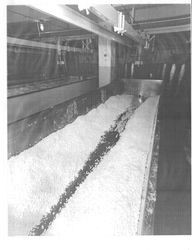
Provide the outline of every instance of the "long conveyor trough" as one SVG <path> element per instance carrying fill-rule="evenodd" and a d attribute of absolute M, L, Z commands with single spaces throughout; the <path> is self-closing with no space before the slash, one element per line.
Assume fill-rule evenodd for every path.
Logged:
<path fill-rule="evenodd" d="M 159 135 L 157 123 L 157 114 L 159 97 L 150 97 L 144 96 L 143 102 L 138 98 L 133 96 L 123 95 L 122 107 L 116 113 L 103 131 L 98 132 L 97 139 L 84 157 L 79 163 L 84 163 L 78 169 L 71 165 L 74 169 L 68 179 L 65 180 L 67 173 L 67 166 L 65 166 L 65 156 L 62 160 L 63 165 L 59 170 L 57 166 L 55 171 L 59 173 L 64 168 L 65 174 L 60 176 L 64 178 L 64 183 L 59 192 L 54 182 L 49 176 L 44 178 L 43 174 L 49 175 L 54 169 L 46 168 L 39 178 L 42 185 L 31 184 L 23 199 L 22 203 L 28 202 L 25 209 L 16 200 L 17 192 L 12 189 L 9 206 L 10 208 L 9 219 L 11 231 L 10 235 L 18 234 L 41 235 L 57 235 L 66 232 L 81 233 L 88 230 L 87 229 L 91 224 L 94 228 L 94 224 L 103 228 L 100 232 L 101 234 L 114 235 L 147 234 L 152 233 L 153 213 L 155 202 L 155 188 L 157 168 L 157 160 Z M 41 149 L 42 153 L 46 155 L 42 146 L 44 142 L 40 142 L 32 148 L 25 151 L 16 157 L 12 157 L 9 161 L 11 172 L 11 178 L 17 178 L 21 181 L 23 177 L 16 175 L 17 171 L 12 169 L 17 166 L 20 161 L 24 161 L 29 166 L 21 166 L 25 168 L 27 178 L 30 172 L 38 176 L 38 169 L 41 170 L 41 165 L 34 171 L 35 164 L 41 164 L 42 160 L 37 157 L 32 159 L 31 155 L 36 154 Z M 47 203 L 45 207 L 38 211 L 38 207 L 45 197 L 51 200 Z M 39 194 L 37 206 L 31 204 L 33 199 L 35 200 L 34 190 Z M 83 117 L 86 121 L 90 121 L 91 115 L 89 113 Z M 48 192 L 47 188 L 55 189 L 55 194 L 52 189 Z M 131 100 L 125 102 L 125 98 Z M 31 202 L 27 196 L 31 196 Z M 105 216 L 106 222 L 102 221 Z M 83 122 L 80 117 L 78 121 Z M 21 182 L 20 187 L 25 184 Z M 74 232 L 74 225 L 76 225 L 76 229 Z M 117 97 L 119 102 L 121 97 Z M 111 104 L 115 106 L 111 99 Z M 125 107 L 129 102 L 129 107 Z M 46 138 L 48 144 L 49 137 Z M 119 158 L 119 167 L 117 164 Z M 128 185 L 125 187 L 126 181 Z"/>

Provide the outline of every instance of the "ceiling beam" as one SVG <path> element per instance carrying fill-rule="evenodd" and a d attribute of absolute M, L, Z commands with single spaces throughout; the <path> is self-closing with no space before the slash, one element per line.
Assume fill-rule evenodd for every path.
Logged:
<path fill-rule="evenodd" d="M 118 26 L 118 12 L 115 8 L 110 5 L 104 4 L 100 5 L 94 5 L 90 7 L 90 11 L 92 12 L 107 22 L 108 22 L 113 26 Z M 126 21 L 125 20 L 125 25 L 124 29 L 126 30 L 124 34 L 130 38 L 131 39 L 138 43 L 141 42 L 141 39 L 137 31 Z"/>
<path fill-rule="evenodd" d="M 126 46 L 131 47 L 132 45 L 129 41 L 114 33 L 101 27 L 97 24 L 88 18 L 85 17 L 76 11 L 64 5 L 49 5 L 51 4 L 44 5 L 46 4 L 42 5 L 38 4 L 40 5 L 31 5 L 30 7 L 40 12 L 49 14 L 50 15 L 58 19 L 63 21 L 68 22 L 83 29 L 87 30 L 100 36 L 109 39 Z"/>
<path fill-rule="evenodd" d="M 181 16 L 190 15 L 190 4 L 172 4 L 166 5 L 167 4 L 160 6 L 155 6 L 151 8 L 141 9 L 135 9 L 135 22 L 141 22 L 148 21 L 156 19 L 168 19 Z"/>
<path fill-rule="evenodd" d="M 149 34 L 154 34 L 169 33 L 179 32 L 186 31 L 190 31 L 190 24 L 185 24 L 187 25 L 171 26 L 166 27 L 152 28 L 145 29 L 143 30 Z"/>
<path fill-rule="evenodd" d="M 169 19 L 164 20 L 152 21 L 140 23 L 134 24 L 133 26 L 137 31 L 138 29 L 143 30 L 153 28 L 153 29 L 158 28 L 165 27 L 178 26 L 190 24 L 190 16 L 186 17 L 184 17 L 175 19 L 171 19 L 167 20 Z"/>
<path fill-rule="evenodd" d="M 112 4 L 113 7 L 119 11 L 129 10 L 129 12 L 132 8 L 139 9 L 144 9 L 149 8 L 147 9 L 160 6 L 163 6 L 163 4 Z M 167 4 L 166 4 L 167 6 L 169 5 Z"/>
<path fill-rule="evenodd" d="M 136 27 L 134 26 L 138 25 L 152 24 L 155 23 L 153 24 L 162 23 L 176 21 L 180 21 L 185 20 L 190 22 L 190 15 L 185 15 L 187 16 L 180 16 L 172 18 L 166 19 L 157 19 L 149 20 L 141 22 L 134 23 L 133 26 Z"/>

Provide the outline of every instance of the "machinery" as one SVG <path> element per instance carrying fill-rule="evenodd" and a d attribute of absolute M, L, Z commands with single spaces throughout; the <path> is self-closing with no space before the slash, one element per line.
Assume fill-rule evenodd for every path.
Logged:
<path fill-rule="evenodd" d="M 190 106 L 191 100 L 191 79 L 190 4 L 136 4 L 72 5 L 39 5 L 26 6 L 22 5 L 7 5 L 7 71 L 8 139 L 8 156 L 9 160 L 34 146 L 53 133 L 64 128 L 78 117 L 86 114 L 106 101 L 112 96 L 127 94 L 133 96 L 141 106 L 149 98 L 160 96 L 157 109 L 152 117 L 154 126 L 150 135 L 152 139 L 149 149 L 148 158 L 143 185 L 137 234 L 190 234 L 190 197 L 191 191 L 190 184 L 191 158 L 190 154 L 191 122 Z M 166 205 L 171 198 L 175 197 L 173 203 L 170 203 L 170 212 Z M 179 217 L 179 209 L 183 210 L 183 215 Z M 172 218 L 170 214 L 174 217 L 170 222 L 167 218 Z M 180 209 L 177 200 L 182 204 Z M 183 194 L 175 193 L 175 189 Z M 181 218 L 175 222 L 175 217 Z M 177 227 L 180 222 L 181 228 Z M 165 212 L 161 207 L 165 208 Z"/>

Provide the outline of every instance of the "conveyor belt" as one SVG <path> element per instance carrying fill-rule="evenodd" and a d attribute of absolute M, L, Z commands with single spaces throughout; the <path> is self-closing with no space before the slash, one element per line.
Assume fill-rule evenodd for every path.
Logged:
<path fill-rule="evenodd" d="M 36 235 L 40 235 L 46 230 L 47 230 L 50 225 L 56 217 L 57 214 L 61 212 L 61 211 L 66 205 L 68 201 L 71 197 L 76 191 L 78 187 L 82 184 L 91 171 L 99 164 L 102 159 L 110 150 L 116 144 L 120 137 L 122 132 L 123 132 L 128 121 L 133 115 L 135 110 L 139 107 L 140 103 L 137 98 L 131 107 L 129 107 L 124 113 L 120 114 L 116 121 L 114 126 L 102 136 L 100 141 L 96 148 L 90 155 L 88 159 L 83 167 L 79 172 L 76 178 L 69 185 L 65 190 L 65 192 L 61 195 L 59 200 L 57 204 L 52 207 L 49 213 L 42 218 L 39 224 L 32 228 L 29 234 L 30 236 Z"/>

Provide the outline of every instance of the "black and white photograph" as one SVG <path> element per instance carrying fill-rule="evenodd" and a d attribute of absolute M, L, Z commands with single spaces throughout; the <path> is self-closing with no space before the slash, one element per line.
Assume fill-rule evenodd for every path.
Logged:
<path fill-rule="evenodd" d="M 191 5 L 189 0 L 175 3 L 120 1 L 99 4 L 86 1 L 64 3 L 51 1 L 44 3 L 39 2 L 18 4 L 15 0 L 6 5 L 6 51 L 7 69 L 6 73 L 7 143 L 7 234 L 9 238 L 17 236 L 58 236 L 62 238 L 83 239 L 106 237 L 153 236 L 184 236 L 191 235 Z"/>

